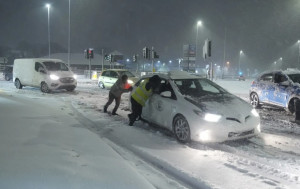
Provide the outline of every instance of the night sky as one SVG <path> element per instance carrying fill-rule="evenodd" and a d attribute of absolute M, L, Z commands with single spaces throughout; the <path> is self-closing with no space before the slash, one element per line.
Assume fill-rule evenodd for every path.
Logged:
<path fill-rule="evenodd" d="M 266 68 L 282 56 L 285 67 L 297 66 L 299 51 L 297 41 L 300 37 L 300 0 L 294 0 L 71 0 L 71 52 L 83 52 L 84 48 L 93 47 L 98 53 L 103 48 L 110 50 L 117 50 L 129 56 L 136 53 L 141 54 L 144 46 L 154 46 L 163 61 L 182 57 L 182 45 L 196 42 L 196 24 L 199 19 L 204 25 L 198 30 L 199 38 L 198 48 L 202 48 L 204 39 L 209 38 L 213 41 L 213 57 L 209 60 L 219 64 L 223 63 L 225 27 L 227 31 L 226 50 L 226 61 L 230 61 L 232 65 L 237 64 L 240 50 L 244 51 L 243 64 L 252 69 L 257 68 Z M 66 50 L 68 46 L 68 0 L 0 0 L 0 46 L 16 47 L 20 41 L 26 41 L 35 44 L 48 44 L 48 17 L 46 3 L 51 3 L 50 18 L 51 42 L 60 43 Z"/>

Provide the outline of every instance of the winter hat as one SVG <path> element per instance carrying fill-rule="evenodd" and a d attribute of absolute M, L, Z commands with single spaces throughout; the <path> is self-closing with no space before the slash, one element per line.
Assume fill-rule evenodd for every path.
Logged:
<path fill-rule="evenodd" d="M 128 78 L 129 77 L 125 74 L 123 75 L 122 75 L 121 79 L 122 81 L 126 81 Z"/>
<path fill-rule="evenodd" d="M 161 82 L 161 78 L 157 75 L 152 76 L 149 80 L 150 82 L 157 85 Z"/>

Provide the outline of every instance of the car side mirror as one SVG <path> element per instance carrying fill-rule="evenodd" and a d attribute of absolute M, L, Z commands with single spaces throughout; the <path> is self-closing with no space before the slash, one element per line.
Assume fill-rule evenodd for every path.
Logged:
<path fill-rule="evenodd" d="M 291 82 L 287 80 L 288 81 L 281 82 L 280 85 L 285 86 L 290 86 L 291 84 Z"/>
<path fill-rule="evenodd" d="M 163 97 L 170 98 L 172 97 L 171 91 L 165 91 L 159 94 Z"/>
<path fill-rule="evenodd" d="M 40 68 L 39 72 L 45 74 L 46 74 L 46 71 L 42 68 Z"/>

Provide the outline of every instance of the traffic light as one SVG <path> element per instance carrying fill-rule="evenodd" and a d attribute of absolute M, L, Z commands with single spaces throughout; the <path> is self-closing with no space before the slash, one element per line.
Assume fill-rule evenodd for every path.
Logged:
<path fill-rule="evenodd" d="M 143 49 L 143 58 L 146 59 L 150 59 L 151 55 L 151 50 L 149 48 L 145 47 Z"/>
<path fill-rule="evenodd" d="M 207 53 L 208 57 L 211 57 L 211 53 L 212 43 L 211 41 L 208 41 L 208 51 L 207 49 L 208 52 Z"/>
<path fill-rule="evenodd" d="M 158 59 L 159 57 L 159 56 L 156 51 L 152 50 L 151 55 L 151 59 Z"/>
<path fill-rule="evenodd" d="M 109 61 L 109 55 L 105 54 L 104 56 L 104 60 Z"/>
<path fill-rule="evenodd" d="M 147 57 L 147 53 L 148 49 L 149 48 L 145 47 L 143 49 L 143 58 L 146 59 Z"/>
<path fill-rule="evenodd" d="M 111 54 L 108 55 L 108 60 L 109 62 L 113 62 L 113 55 Z"/>
<path fill-rule="evenodd" d="M 94 55 L 93 50 L 94 49 L 90 48 L 88 50 L 88 58 L 92 58 L 90 59 L 94 58 Z"/>
<path fill-rule="evenodd" d="M 137 62 L 137 55 L 133 55 L 133 62 Z"/>

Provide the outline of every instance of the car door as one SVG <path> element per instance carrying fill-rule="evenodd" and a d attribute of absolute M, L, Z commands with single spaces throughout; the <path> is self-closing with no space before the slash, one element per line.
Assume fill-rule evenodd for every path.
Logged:
<path fill-rule="evenodd" d="M 168 85 L 167 89 L 162 91 L 161 88 L 157 91 L 154 91 L 153 95 L 150 97 L 148 105 L 149 107 L 148 111 L 149 113 L 149 119 L 154 123 L 163 127 L 167 128 L 171 128 L 173 126 L 169 124 L 172 123 L 172 112 L 176 107 L 176 97 L 174 97 L 174 93 L 172 88 L 170 84 L 166 84 L 166 80 L 162 79 L 161 84 L 162 85 Z M 163 95 L 167 93 L 166 92 L 170 94 L 171 95 L 165 96 Z"/>
<path fill-rule="evenodd" d="M 41 81 L 43 81 L 46 76 L 45 77 L 46 73 L 45 69 L 41 63 L 37 62 L 35 62 L 35 66 L 31 80 L 31 85 L 34 86 L 39 87 L 41 85 Z"/>
<path fill-rule="evenodd" d="M 289 86 L 284 83 L 284 82 L 288 81 L 288 77 L 282 73 L 276 73 L 274 77 L 275 84 L 274 97 L 274 103 L 278 104 L 277 105 L 285 107 L 289 98 L 288 89 Z"/>
<path fill-rule="evenodd" d="M 99 81 L 103 82 L 104 86 L 107 86 L 106 80 L 108 80 L 106 78 L 110 76 L 110 71 L 103 71 L 103 73 L 102 73 L 100 78 L 101 78 Z"/>
<path fill-rule="evenodd" d="M 273 98 L 273 93 L 271 92 L 275 90 L 273 80 L 273 73 L 268 73 L 263 75 L 262 75 L 259 81 L 258 88 L 258 92 L 259 98 L 261 102 L 265 102 L 267 103 L 272 102 Z"/>
<path fill-rule="evenodd" d="M 118 78 L 118 74 L 114 71 L 107 71 L 107 72 L 104 78 L 104 82 L 105 86 L 109 88 L 113 86 L 112 85 L 116 82 Z"/>

